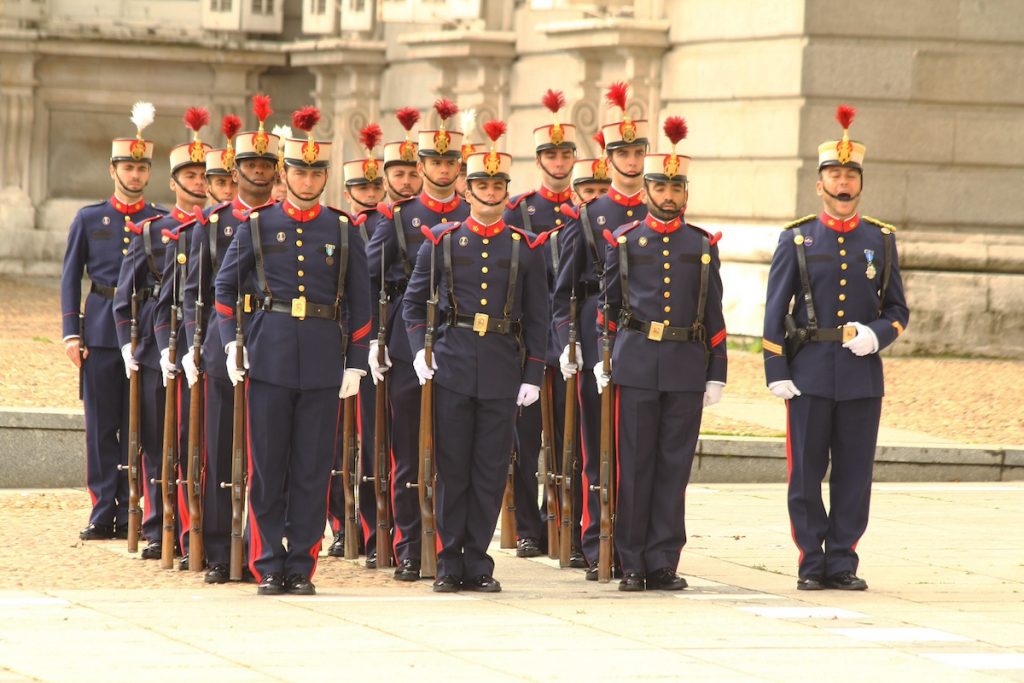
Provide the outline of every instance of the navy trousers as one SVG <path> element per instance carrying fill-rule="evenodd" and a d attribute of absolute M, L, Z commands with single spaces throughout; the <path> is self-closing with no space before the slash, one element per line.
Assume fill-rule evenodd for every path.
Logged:
<path fill-rule="evenodd" d="M 596 379 L 591 371 L 580 369 L 577 385 L 580 435 L 578 440 L 581 450 L 582 463 L 581 492 L 583 499 L 581 522 L 582 549 L 587 560 L 592 566 L 598 562 L 600 509 L 599 492 L 590 490 L 591 485 L 597 486 L 599 478 L 600 422 L 600 396 L 597 391 Z"/>
<path fill-rule="evenodd" d="M 514 438 L 516 405 L 514 399 L 482 400 L 455 392 L 435 384 L 434 423 L 435 444 L 437 456 L 436 519 L 441 549 L 438 556 L 438 576 L 453 576 L 468 579 L 493 573 L 494 562 L 487 552 L 496 527 Z"/>
<path fill-rule="evenodd" d="M 516 530 L 517 538 L 535 538 L 545 543 L 547 536 L 547 528 L 538 505 L 538 480 L 537 475 L 542 426 L 542 418 L 539 399 L 532 406 L 517 409 L 515 440 L 516 458 L 514 468 L 514 495 Z"/>
<path fill-rule="evenodd" d="M 83 365 L 83 396 L 86 431 L 86 482 L 92 505 L 89 522 L 98 525 L 127 525 L 128 484 L 127 473 L 119 470 L 118 465 L 127 465 L 128 425 L 128 382 L 125 377 L 123 360 L 118 349 L 91 347 Z"/>
<path fill-rule="evenodd" d="M 142 462 L 142 472 L 144 496 L 142 531 L 143 538 L 150 542 L 160 542 L 162 538 L 162 528 L 163 512 L 161 483 L 151 483 L 151 479 L 161 479 L 162 473 L 164 412 L 166 394 L 160 370 L 141 365 L 139 370 L 140 394 L 140 422 L 143 453 Z"/>
<path fill-rule="evenodd" d="M 794 541 L 800 551 L 799 574 L 800 578 L 819 578 L 847 571 L 856 572 L 858 565 L 856 546 L 867 527 L 873 466 L 882 399 L 873 398 L 839 401 L 803 394 L 787 402 L 787 457 L 789 466 L 788 505 Z M 826 512 L 822 498 L 821 485 L 830 462 L 829 492 L 830 510 Z"/>
<path fill-rule="evenodd" d="M 666 392 L 622 386 L 616 388 L 615 416 L 618 447 L 618 466 L 616 497 L 615 545 L 624 572 L 645 574 L 665 568 L 676 570 L 682 548 L 685 544 L 685 491 L 691 471 L 703 411 L 703 392 Z"/>
<path fill-rule="evenodd" d="M 417 488 L 407 488 L 406 482 L 418 482 L 419 442 L 420 386 L 412 365 L 393 358 L 393 366 L 389 372 L 388 398 L 391 411 L 390 433 L 391 437 L 391 483 L 394 526 L 393 539 L 396 558 L 400 562 L 407 559 L 419 560 L 421 556 L 421 519 Z"/>
<path fill-rule="evenodd" d="M 249 567 L 258 580 L 270 573 L 298 574 L 309 577 L 314 574 L 325 528 L 329 484 L 341 404 L 338 395 L 338 387 L 312 390 L 293 389 L 250 379 L 247 392 L 249 468 L 248 506 L 249 512 Z M 286 550 L 283 540 L 286 536 L 289 541 Z"/>
<path fill-rule="evenodd" d="M 230 557 L 231 505 L 231 490 L 219 485 L 231 482 L 231 469 L 233 422 L 233 386 L 230 381 L 206 374 L 204 378 L 205 445 L 204 456 L 203 493 L 203 541 L 207 562 L 210 566 L 229 563 Z"/>

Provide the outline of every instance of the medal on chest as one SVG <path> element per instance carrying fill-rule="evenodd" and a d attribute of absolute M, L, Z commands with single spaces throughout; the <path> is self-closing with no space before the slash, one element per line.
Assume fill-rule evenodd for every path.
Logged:
<path fill-rule="evenodd" d="M 865 272 L 867 279 L 873 279 L 876 277 L 877 271 L 873 262 L 874 256 L 874 251 L 869 249 L 865 249 L 864 254 L 867 262 L 867 266 Z"/>

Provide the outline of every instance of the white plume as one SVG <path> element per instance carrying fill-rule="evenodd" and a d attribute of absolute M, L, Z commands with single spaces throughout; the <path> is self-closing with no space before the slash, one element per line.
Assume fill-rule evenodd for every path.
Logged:
<path fill-rule="evenodd" d="M 278 125 L 273 127 L 271 133 L 280 137 L 285 138 L 293 138 L 293 132 L 290 126 L 282 125 Z"/>
<path fill-rule="evenodd" d="M 155 108 L 152 103 L 139 101 L 132 106 L 131 120 L 140 134 L 144 128 L 152 124 L 155 118 Z"/>
<path fill-rule="evenodd" d="M 470 136 L 474 129 L 476 124 L 476 111 L 473 107 L 460 111 L 460 118 L 461 130 L 466 137 Z"/>

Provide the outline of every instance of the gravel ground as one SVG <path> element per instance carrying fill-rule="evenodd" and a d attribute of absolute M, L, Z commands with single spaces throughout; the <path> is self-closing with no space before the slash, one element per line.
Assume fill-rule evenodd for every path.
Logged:
<path fill-rule="evenodd" d="M 1014 395 L 1024 383 L 1024 361 L 984 359 L 899 357 L 885 358 L 887 394 L 882 420 L 885 427 L 920 431 L 944 438 L 974 443 L 1011 445 L 1024 444 L 1024 413 Z M 56 280 L 0 277 L 0 406 L 77 408 L 77 371 L 64 355 L 61 341 L 59 292 Z M 767 399 L 760 354 L 731 349 L 727 396 Z M 762 436 L 779 434 L 784 426 L 775 431 L 744 422 L 723 418 L 708 412 L 702 428 L 707 433 Z"/>

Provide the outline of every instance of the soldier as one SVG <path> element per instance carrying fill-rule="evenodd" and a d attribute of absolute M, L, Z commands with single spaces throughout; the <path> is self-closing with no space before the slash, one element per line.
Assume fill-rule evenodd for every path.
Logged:
<path fill-rule="evenodd" d="M 312 131 L 319 119 L 319 110 L 308 106 L 293 114 L 293 125 L 307 133 L 307 139 L 286 139 L 284 181 L 289 193 L 285 201 L 249 214 L 229 247 L 215 282 L 220 334 L 228 358 L 227 369 L 234 384 L 248 377 L 249 485 L 248 489 L 249 567 L 259 582 L 258 595 L 314 594 L 313 576 L 324 532 L 329 485 L 339 413 L 338 399 L 356 395 L 365 370 L 370 318 L 365 251 L 348 213 L 318 203 L 327 183 L 331 143 L 314 139 Z M 247 345 L 241 351 L 249 372 L 240 372 L 235 364 L 235 304 L 241 282 L 245 282 L 254 275 L 262 300 L 250 323 Z"/>
<path fill-rule="evenodd" d="M 608 193 L 611 181 L 608 175 L 607 160 L 604 154 L 605 143 L 603 133 L 600 131 L 592 137 L 598 144 L 601 150 L 600 158 L 577 159 L 573 164 L 572 179 L 573 204 L 578 207 Z"/>
<path fill-rule="evenodd" d="M 192 107 L 185 112 L 185 124 L 195 132 L 193 142 L 175 146 L 170 152 L 173 179 L 192 202 L 190 219 L 174 228 L 166 229 L 162 237 L 169 240 L 162 266 L 161 287 L 153 315 L 154 332 L 160 353 L 160 363 L 165 387 L 170 377 L 180 373 L 184 352 L 184 319 L 182 313 L 183 295 L 186 281 L 190 233 L 189 228 L 197 224 L 197 217 L 202 220 L 200 197 L 199 193 L 189 189 L 192 178 L 203 177 L 205 193 L 202 199 L 206 201 L 206 155 L 211 146 L 200 141 L 199 130 L 210 121 L 207 109 Z M 177 389 L 178 470 L 174 474 L 178 480 L 184 481 L 187 468 L 190 394 L 179 382 Z M 186 571 L 189 567 L 188 546 L 188 533 L 190 522 L 185 486 L 177 486 L 177 539 L 183 555 L 178 568 Z M 177 328 L 174 332 L 177 347 L 175 363 L 169 361 L 169 342 L 171 334 L 171 307 L 177 308 Z"/>
<path fill-rule="evenodd" d="M 387 194 L 388 205 L 395 202 L 413 198 L 422 191 L 423 181 L 418 170 L 417 142 L 411 138 L 411 129 L 420 119 L 420 113 L 414 108 L 406 107 L 396 111 L 396 117 L 406 132 L 405 140 L 386 143 L 383 152 L 384 183 Z"/>
<path fill-rule="evenodd" d="M 284 156 L 284 146 L 282 145 L 279 149 L 277 172 L 274 177 L 271 199 L 275 202 L 282 202 L 286 197 L 287 193 L 287 189 L 284 182 L 284 169 L 285 165 Z M 273 127 L 272 134 L 276 135 L 282 140 L 293 137 L 293 133 L 290 126 L 281 125 Z"/>
<path fill-rule="evenodd" d="M 140 371 L 141 437 L 143 456 L 142 476 L 145 489 L 145 505 L 143 513 L 142 536 L 149 542 L 142 552 L 143 559 L 159 559 L 162 551 L 161 533 L 163 517 L 161 490 L 158 480 L 162 475 L 165 394 L 160 349 L 154 327 L 155 313 L 163 285 L 162 275 L 166 249 L 169 239 L 164 230 L 172 231 L 183 223 L 193 220 L 207 199 L 204 163 L 192 162 L 186 149 L 184 154 L 177 153 L 169 157 L 171 176 L 169 185 L 175 196 L 175 207 L 168 214 L 132 225 L 133 237 L 119 274 L 117 290 L 114 297 L 113 311 L 126 372 Z M 132 297 L 138 300 L 139 343 L 135 353 L 131 353 L 130 337 Z"/>
<path fill-rule="evenodd" d="M 214 205 L 232 202 L 238 192 L 238 184 L 232 175 L 233 165 L 233 151 L 231 142 L 241 127 L 241 121 L 238 116 L 230 114 L 223 117 L 221 129 L 227 141 L 227 147 L 223 149 L 211 149 L 206 157 L 206 173 L 208 189 L 208 193 Z M 228 168 L 228 161 L 232 161 L 232 166 Z"/>
<path fill-rule="evenodd" d="M 86 424 L 86 478 L 92 506 L 88 526 L 78 534 L 83 541 L 126 537 L 128 528 L 128 477 L 117 468 L 127 462 L 128 392 L 112 312 L 112 306 L 118 274 L 129 244 L 130 223 L 161 215 L 157 207 L 145 203 L 143 193 L 149 181 L 154 144 L 142 138 L 142 130 L 154 120 L 153 105 L 139 102 L 133 107 L 131 119 L 137 129 L 137 138 L 113 139 L 109 171 L 114 191 L 108 200 L 89 205 L 79 210 L 70 226 L 61 279 L 62 323 L 63 340 L 68 357 L 80 370 L 80 393 L 83 400 Z M 84 315 L 80 311 L 83 274 L 87 270 L 90 281 Z"/>
<path fill-rule="evenodd" d="M 842 139 L 823 142 L 819 147 L 817 194 L 822 200 L 822 212 L 792 222 L 782 231 L 770 268 L 765 309 L 763 348 L 766 377 L 771 393 L 787 401 L 787 451 L 789 462 L 788 506 L 794 541 L 800 552 L 797 589 L 865 590 L 868 584 L 856 575 L 859 560 L 855 548 L 867 525 L 873 464 L 883 393 L 883 368 L 878 353 L 900 337 L 909 321 L 892 225 L 856 213 L 863 188 L 864 145 L 850 140 L 848 130 L 856 110 L 840 105 L 837 117 L 843 128 Z M 821 494 L 821 482 L 831 461 L 830 511 L 826 513 Z"/>
<path fill-rule="evenodd" d="M 220 484 L 231 480 L 232 426 L 234 397 L 226 366 L 228 361 L 218 330 L 209 323 L 217 318 L 211 315 L 215 296 L 214 282 L 224 257 L 239 227 L 254 209 L 268 204 L 275 174 L 280 140 L 277 135 L 265 133 L 264 123 L 272 113 L 270 97 L 256 94 L 253 98 L 253 110 L 259 123 L 258 130 L 238 133 L 233 145 L 230 136 L 222 160 L 238 187 L 238 195 L 230 202 L 221 204 L 206 212 L 206 222 L 196 224 L 190 247 L 189 270 L 184 293 L 184 314 L 187 351 L 181 362 L 190 386 L 198 380 L 198 371 L 192 352 L 196 323 L 196 304 L 202 293 L 202 367 L 205 374 L 204 419 L 203 543 L 208 569 L 204 579 L 206 583 L 219 584 L 229 582 L 231 514 L 231 491 Z"/>
<path fill-rule="evenodd" d="M 645 219 L 632 221 L 614 231 L 605 230 L 604 235 L 613 248 L 607 251 L 602 301 L 596 329 L 614 336 L 610 378 L 599 359 L 594 369 L 599 392 L 613 380 L 617 446 L 615 544 L 623 569 L 620 591 L 680 590 L 688 584 L 676 572 L 685 540 L 685 493 L 699 432 L 703 408 L 719 402 L 726 379 L 726 331 L 722 308 L 722 287 L 717 239 L 685 221 L 690 157 L 676 154 L 676 144 L 686 136 L 686 122 L 680 117 L 668 117 L 663 128 L 672 145 L 671 154 L 648 154 L 644 163 L 644 191 L 648 211 Z"/>
<path fill-rule="evenodd" d="M 418 480 L 418 443 L 420 396 L 406 325 L 402 323 L 403 297 L 418 251 L 425 240 L 421 228 L 466 219 L 470 208 L 453 189 L 460 167 L 462 133 L 446 128 L 448 119 L 459 110 L 453 102 L 441 99 L 434 106 L 441 124 L 437 130 L 420 130 L 418 136 L 418 170 L 424 181 L 424 189 L 418 197 L 394 202 L 391 207 L 382 207 L 378 226 L 370 240 L 368 255 L 372 291 L 380 291 L 382 266 L 388 303 L 386 365 L 377 364 L 377 340 L 371 341 L 370 370 L 376 381 L 381 381 L 384 372 L 390 371 L 389 395 L 391 408 L 390 433 L 394 464 L 391 479 L 395 530 L 394 547 L 397 562 L 394 578 L 401 581 L 419 580 L 421 531 L 418 492 L 405 485 Z M 368 549 L 367 565 L 373 564 L 375 560 Z"/>
<path fill-rule="evenodd" d="M 406 296 L 404 311 L 411 347 L 415 352 L 414 368 L 421 384 L 434 377 L 435 446 L 437 466 L 436 511 L 439 551 L 434 592 L 478 591 L 497 592 L 502 588 L 493 575 L 493 561 L 486 553 L 496 526 L 514 435 L 516 406 L 529 406 L 539 398 L 548 328 L 548 292 L 543 255 L 533 248 L 543 241 L 500 220 L 507 199 L 511 155 L 496 153 L 493 145 L 505 131 L 505 123 L 490 120 L 484 127 L 492 142 L 492 150 L 468 157 L 467 195 L 472 214 L 464 223 L 440 224 L 428 231 L 430 242 L 421 247 Z M 440 304 L 432 367 L 425 363 L 424 340 L 427 299 L 436 288 Z M 439 267 L 431 269 L 435 248 Z"/>
<path fill-rule="evenodd" d="M 539 188 L 520 194 L 509 201 L 503 216 L 505 223 L 535 234 L 545 233 L 548 247 L 543 253 L 547 267 L 549 288 L 553 288 L 559 260 L 560 234 L 567 218 L 562 214 L 562 205 L 571 201 L 571 175 L 576 154 L 575 125 L 558 123 L 558 112 L 566 104 L 562 91 L 547 90 L 541 101 L 552 114 L 553 123 L 536 128 L 533 132 L 537 167 L 541 170 L 541 182 Z M 541 413 L 539 403 L 520 412 L 517 423 L 514 493 L 517 540 L 516 553 L 518 557 L 533 557 L 545 554 L 547 546 L 547 529 L 538 506 L 538 455 L 541 444 Z M 562 423 L 564 419 L 565 382 L 557 371 L 560 349 L 553 336 L 546 354 L 547 365 L 559 381 L 551 380 L 555 434 L 545 435 L 556 459 L 560 462 Z"/>
<path fill-rule="evenodd" d="M 606 95 L 610 104 L 622 110 L 621 120 L 602 126 L 602 133 L 605 140 L 612 180 L 609 193 L 581 206 L 578 219 L 571 222 L 563 232 L 560 266 L 552 299 L 554 332 L 558 337 L 558 346 L 563 349 L 559 359 L 563 376 L 568 377 L 580 367 L 591 370 L 598 361 L 597 335 L 592 322 L 596 319 L 601 280 L 604 271 L 606 242 L 602 240 L 602 231 L 645 218 L 647 210 L 643 197 L 643 160 L 648 145 L 646 120 L 632 120 L 626 112 L 628 85 L 621 82 L 611 85 Z M 584 372 L 579 379 L 581 442 L 583 461 L 582 487 L 584 494 L 582 517 L 582 547 L 590 568 L 586 575 L 587 580 L 597 580 L 597 565 L 599 522 L 597 492 L 588 488 L 598 480 L 598 453 L 600 426 L 600 403 L 592 372 Z M 570 299 L 574 292 L 579 303 L 577 327 L 581 341 L 577 348 L 575 366 L 568 362 L 568 332 Z"/>
<path fill-rule="evenodd" d="M 360 130 L 360 142 L 366 152 L 366 157 L 346 162 L 342 166 L 345 188 L 345 195 L 351 214 L 366 217 L 357 229 L 365 247 L 369 241 L 371 230 L 376 228 L 378 213 L 377 206 L 385 197 L 381 165 L 374 156 L 373 150 L 379 144 L 382 132 L 378 124 L 372 123 Z M 369 464 L 368 474 L 372 476 L 372 453 L 375 391 L 373 382 L 362 382 L 360 385 L 358 411 L 362 475 Z M 344 497 L 346 493 L 336 477 L 331 484 L 328 517 L 335 538 L 328 549 L 328 556 L 344 558 Z M 371 482 L 365 501 L 360 497 L 360 504 L 373 510 L 373 516 L 368 518 L 375 522 L 375 509 Z M 344 442 L 338 441 L 341 445 L 336 456 L 335 470 L 341 471 Z M 377 327 L 375 309 L 371 306 L 371 330 L 375 331 Z M 373 536 L 375 530 L 363 523 L 364 538 Z"/>

